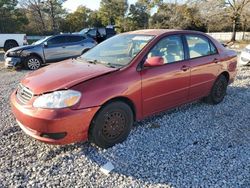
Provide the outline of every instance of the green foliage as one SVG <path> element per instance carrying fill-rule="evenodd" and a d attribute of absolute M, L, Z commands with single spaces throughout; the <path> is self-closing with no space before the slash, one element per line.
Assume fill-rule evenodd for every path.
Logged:
<path fill-rule="evenodd" d="M 0 33 L 12 33 L 18 31 L 23 31 L 24 25 L 28 23 L 28 21 L 26 16 L 22 9 L 16 7 L 18 3 L 17 0 L 0 0 Z"/>
<path fill-rule="evenodd" d="M 127 0 L 102 0 L 100 4 L 100 8 L 98 13 L 100 18 L 103 25 L 115 25 L 119 27 L 121 31 L 124 31 L 125 23 L 125 16 L 128 9 L 128 4 Z"/>
<path fill-rule="evenodd" d="M 79 6 L 76 11 L 67 15 L 65 19 L 64 23 L 61 28 L 63 31 L 68 32 L 74 32 L 79 31 L 84 28 L 91 27 L 97 27 L 102 26 L 101 21 L 99 18 L 98 13 L 84 6 Z"/>
<path fill-rule="evenodd" d="M 150 21 L 150 28 L 155 28 L 176 29 L 185 29 L 196 30 L 200 30 L 204 31 L 205 29 L 201 19 L 200 18 L 199 12 L 196 8 L 192 7 L 188 7 L 186 4 L 182 5 L 165 3 L 162 3 L 159 7 L 157 13 L 155 13 L 152 17 Z"/>
<path fill-rule="evenodd" d="M 249 16 L 250 4 L 250 0 L 189 0 L 181 4 L 174 1 L 156 0 L 139 0 L 134 4 L 128 5 L 128 0 L 101 0 L 99 10 L 94 11 L 84 6 L 79 6 L 76 11 L 72 13 L 66 12 L 62 5 L 67 0 L 0 0 L 0 32 L 23 32 L 30 34 L 48 35 L 60 32 L 76 32 L 88 27 L 101 27 L 109 25 L 116 25 L 118 32 L 121 32 L 148 28 L 187 29 L 205 31 L 209 32 L 214 31 L 234 31 L 241 30 L 245 31 L 250 30 L 250 21 Z"/>

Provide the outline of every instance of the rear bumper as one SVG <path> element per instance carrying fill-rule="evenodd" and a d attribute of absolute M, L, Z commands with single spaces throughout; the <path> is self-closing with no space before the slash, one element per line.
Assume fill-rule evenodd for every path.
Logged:
<path fill-rule="evenodd" d="M 242 52 L 238 60 L 239 64 L 242 65 L 246 65 L 250 64 L 250 53 L 244 52 Z"/>
<path fill-rule="evenodd" d="M 86 141 L 88 138 L 88 130 L 92 120 L 99 107 L 96 107 L 78 110 L 64 109 L 55 110 L 49 109 L 38 109 L 31 106 L 25 106 L 19 103 L 18 99 L 16 97 L 14 92 L 11 96 L 11 103 L 12 111 L 17 120 L 18 124 L 25 133 L 38 140 L 46 143 L 53 144 L 60 144 L 58 145 L 74 143 L 81 141 Z"/>

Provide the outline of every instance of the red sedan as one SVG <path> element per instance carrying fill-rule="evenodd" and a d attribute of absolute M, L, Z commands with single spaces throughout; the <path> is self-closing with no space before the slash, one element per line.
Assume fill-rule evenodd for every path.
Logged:
<path fill-rule="evenodd" d="M 134 121 L 142 119 L 146 117 L 186 103 L 201 99 L 212 104 L 217 104 L 221 102 L 226 94 L 227 86 L 235 79 L 237 60 L 236 53 L 223 47 L 220 43 L 204 33 L 192 31 L 166 30 L 141 30 L 118 35 L 107 40 L 90 50 L 79 58 L 48 66 L 27 75 L 13 93 L 11 97 L 12 110 L 21 128 L 29 135 L 41 141 L 52 144 L 65 144 L 88 140 L 103 148 L 110 147 L 125 140 L 129 134 Z"/>

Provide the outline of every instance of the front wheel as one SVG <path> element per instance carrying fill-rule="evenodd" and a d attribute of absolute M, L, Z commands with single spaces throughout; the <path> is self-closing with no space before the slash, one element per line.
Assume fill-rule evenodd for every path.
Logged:
<path fill-rule="evenodd" d="M 29 57 L 25 59 L 25 67 L 30 70 L 36 70 L 40 68 L 42 64 L 42 63 L 41 59 L 35 56 L 29 56 Z"/>
<path fill-rule="evenodd" d="M 127 104 L 123 102 L 117 101 L 118 102 L 113 102 L 106 105 L 100 110 L 92 122 L 91 125 L 89 132 L 89 140 L 98 146 L 102 148 L 107 148 L 115 145 L 115 144 L 123 142 L 128 136 L 132 127 L 133 123 L 133 113 L 131 109 Z"/>
<path fill-rule="evenodd" d="M 209 95 L 210 96 L 205 97 L 205 102 L 212 104 L 217 104 L 223 101 L 224 98 L 226 94 L 228 83 L 227 79 L 224 75 L 220 75 L 215 82 L 213 86 Z"/>

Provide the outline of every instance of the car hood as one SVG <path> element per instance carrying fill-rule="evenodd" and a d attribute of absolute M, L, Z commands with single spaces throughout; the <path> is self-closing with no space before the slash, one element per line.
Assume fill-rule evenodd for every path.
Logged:
<path fill-rule="evenodd" d="M 87 62 L 83 62 L 83 60 L 68 60 L 50 65 L 33 72 L 26 75 L 21 82 L 24 86 L 28 88 L 35 94 L 41 94 L 58 90 L 63 89 L 67 89 L 77 84 L 90 79 L 96 77 L 112 72 L 119 70 L 115 68 L 110 68 L 100 64 L 91 64 Z"/>
<path fill-rule="evenodd" d="M 21 46 L 12 48 L 9 50 L 7 51 L 9 52 L 13 52 L 21 50 L 25 50 L 30 49 L 35 47 L 37 45 L 24 45 L 26 46 Z"/>

